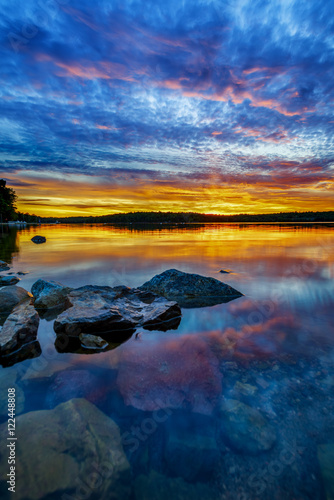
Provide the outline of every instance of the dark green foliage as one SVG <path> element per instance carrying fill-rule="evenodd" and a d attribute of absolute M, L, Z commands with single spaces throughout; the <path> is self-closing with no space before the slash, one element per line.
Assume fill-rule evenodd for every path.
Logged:
<path fill-rule="evenodd" d="M 83 223 L 103 223 L 127 225 L 154 224 L 173 224 L 206 223 L 234 223 L 238 222 L 261 223 L 267 223 L 276 222 L 280 223 L 291 222 L 334 222 L 334 211 L 326 212 L 293 212 L 285 213 L 283 212 L 271 214 L 258 214 L 254 215 L 250 214 L 224 215 L 205 214 L 195 213 L 187 213 L 181 212 L 177 213 L 171 212 L 140 212 L 122 213 L 110 215 L 89 217 L 41 218 L 41 222 Z"/>
<path fill-rule="evenodd" d="M 33 214 L 33 215 L 26 213 L 17 212 L 17 220 L 19 221 L 23 221 L 29 223 L 35 223 L 39 222 L 39 217 Z"/>
<path fill-rule="evenodd" d="M 6 187 L 6 181 L 2 179 L 0 182 L 0 223 L 2 215 L 2 222 L 6 222 L 9 220 L 16 220 L 16 215 L 15 211 L 16 207 L 16 195 L 13 189 Z"/>

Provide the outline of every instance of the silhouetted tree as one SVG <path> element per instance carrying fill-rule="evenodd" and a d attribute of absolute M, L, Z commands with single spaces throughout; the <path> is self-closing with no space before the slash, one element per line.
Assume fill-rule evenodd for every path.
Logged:
<path fill-rule="evenodd" d="M 16 219 L 16 212 L 15 214 L 16 207 L 15 203 L 17 198 L 14 190 L 10 188 L 6 187 L 6 181 L 2 179 L 0 181 L 0 214 L 2 217 L 2 221 L 5 222 L 9 220 Z"/>

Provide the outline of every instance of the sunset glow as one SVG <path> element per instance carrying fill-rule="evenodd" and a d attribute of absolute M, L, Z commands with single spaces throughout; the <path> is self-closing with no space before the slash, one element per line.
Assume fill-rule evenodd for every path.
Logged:
<path fill-rule="evenodd" d="M 99 215 L 133 211 L 193 211 L 205 213 L 266 213 L 284 211 L 329 210 L 333 209 L 334 167 L 334 93 L 332 79 L 334 63 L 332 25 L 334 6 L 329 2 L 275 0 L 271 2 L 202 0 L 179 2 L 128 2 L 52 1 L 45 5 L 18 1 L 3 3 L 1 7 L 2 42 L 1 47 L 2 74 L 0 91 L 1 129 L 0 176 L 18 193 L 18 210 L 44 216 Z"/>

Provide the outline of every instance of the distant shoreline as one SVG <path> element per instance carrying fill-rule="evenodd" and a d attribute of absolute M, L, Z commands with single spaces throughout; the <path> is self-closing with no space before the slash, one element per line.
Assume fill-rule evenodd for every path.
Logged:
<path fill-rule="evenodd" d="M 334 223 L 334 211 L 327 211 L 325 212 L 286 212 L 263 214 L 244 214 L 228 215 L 206 214 L 190 212 L 137 212 L 113 214 L 101 216 L 59 217 L 40 217 L 40 223 L 96 223 L 129 225 L 134 224 L 187 224 L 220 223 Z"/>

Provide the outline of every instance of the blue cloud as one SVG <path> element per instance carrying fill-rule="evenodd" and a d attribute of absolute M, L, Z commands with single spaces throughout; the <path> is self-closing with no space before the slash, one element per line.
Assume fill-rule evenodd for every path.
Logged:
<path fill-rule="evenodd" d="M 267 1 L 227 2 L 215 0 L 178 2 L 170 0 L 162 4 L 153 1 L 102 2 L 53 0 L 46 4 L 19 0 L 7 1 L 0 6 L 1 20 L 0 30 L 2 71 L 0 97 L 0 123 L 5 133 L 1 136 L 0 171 L 43 169 L 60 172 L 85 172 L 94 176 L 98 170 L 109 171 L 126 168 L 138 176 L 145 169 L 158 175 L 179 169 L 183 175 L 196 176 L 202 169 L 205 175 L 208 170 L 207 155 L 210 154 L 211 168 L 234 179 L 243 172 L 254 171 L 254 182 L 267 174 L 267 167 L 294 161 L 299 174 L 295 181 L 303 184 L 310 172 L 301 166 L 306 162 L 316 163 L 327 179 L 332 178 L 333 170 L 327 167 L 333 159 L 334 54 L 333 49 L 334 5 L 327 1 Z"/>

